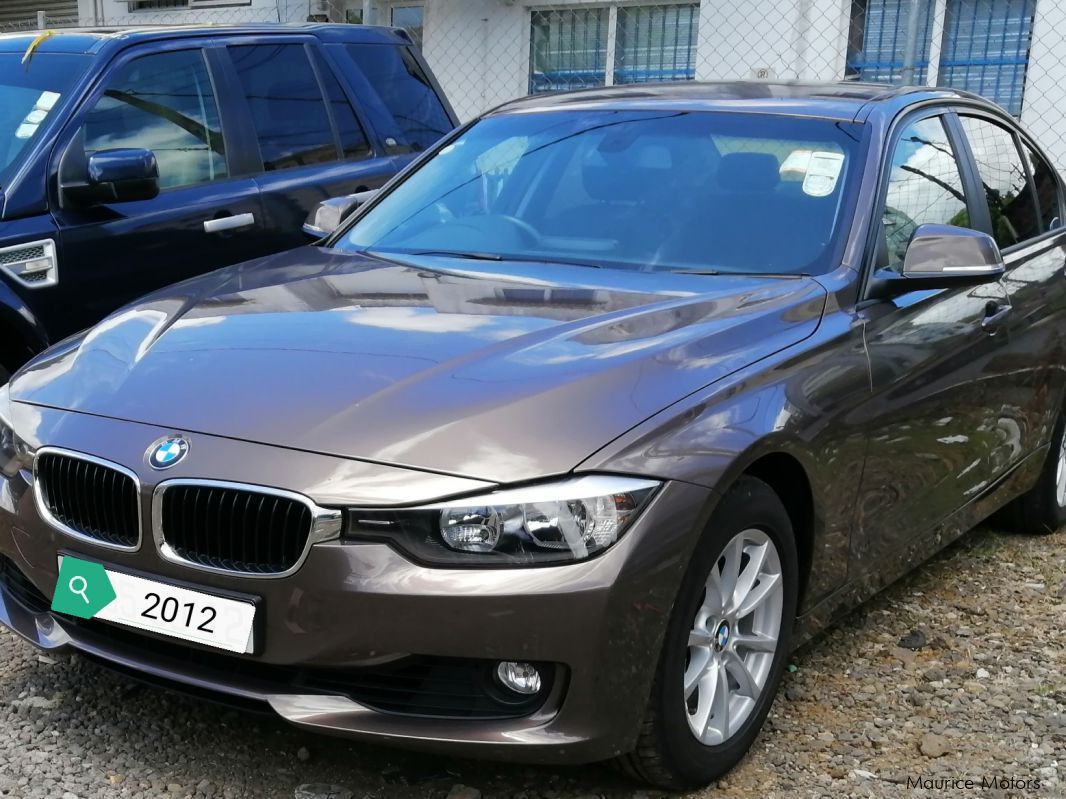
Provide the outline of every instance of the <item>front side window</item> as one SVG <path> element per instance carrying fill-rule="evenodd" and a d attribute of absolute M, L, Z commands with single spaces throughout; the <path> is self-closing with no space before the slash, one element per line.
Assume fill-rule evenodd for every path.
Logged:
<path fill-rule="evenodd" d="M 265 170 L 269 171 L 338 161 L 338 153 L 325 103 L 304 46 L 300 44 L 274 44 L 270 45 L 241 45 L 228 47 L 249 105 Z"/>
<path fill-rule="evenodd" d="M 974 157 L 990 213 L 993 235 L 1000 247 L 1005 248 L 1040 234 L 1041 227 L 1029 185 L 1026 169 L 1012 133 L 996 124 L 981 118 L 962 116 L 960 119 Z"/>
<path fill-rule="evenodd" d="M 571 111 L 489 116 L 439 152 L 364 215 L 336 246 L 345 249 L 393 255 L 478 253 L 478 257 L 587 264 L 633 270 L 687 270 L 750 273 L 802 273 L 827 271 L 846 195 L 862 137 L 862 126 L 770 115 L 664 111 Z"/>
<path fill-rule="evenodd" d="M 85 154 L 117 148 L 144 148 L 154 152 L 158 164 L 161 188 L 166 189 L 197 185 L 225 178 L 228 174 L 218 109 L 202 50 L 196 49 L 146 55 L 129 61 L 110 80 L 108 86 L 86 117 L 83 127 Z"/>
<path fill-rule="evenodd" d="M 960 168 L 941 119 L 933 117 L 913 122 L 905 128 L 895 146 L 890 167 L 883 220 L 887 262 L 880 265 L 899 271 L 908 245 L 915 230 L 923 224 L 941 224 L 969 227 L 970 221 Z"/>

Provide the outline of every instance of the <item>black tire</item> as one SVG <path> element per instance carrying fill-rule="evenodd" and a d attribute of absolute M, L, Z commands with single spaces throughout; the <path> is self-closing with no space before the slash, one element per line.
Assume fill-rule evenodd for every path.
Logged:
<path fill-rule="evenodd" d="M 771 707 L 787 662 L 798 593 L 798 561 L 791 521 L 778 495 L 765 482 L 743 475 L 720 501 L 695 551 L 681 585 L 667 629 L 654 683 L 636 748 L 614 762 L 628 777 L 662 789 L 681 790 L 706 786 L 725 774 L 741 760 L 756 738 Z M 741 728 L 719 746 L 704 745 L 690 732 L 681 677 L 685 671 L 690 625 L 703 600 L 707 576 L 732 538 L 750 527 L 763 531 L 775 543 L 780 559 L 784 590 L 778 646 L 761 695 Z"/>
<path fill-rule="evenodd" d="M 1046 459 L 1037 482 L 1031 490 L 1014 500 L 992 519 L 1010 531 L 1026 534 L 1045 535 L 1056 532 L 1066 525 L 1066 506 L 1059 504 L 1057 488 L 1060 458 L 1066 433 L 1066 413 L 1061 411 L 1054 428 Z"/>

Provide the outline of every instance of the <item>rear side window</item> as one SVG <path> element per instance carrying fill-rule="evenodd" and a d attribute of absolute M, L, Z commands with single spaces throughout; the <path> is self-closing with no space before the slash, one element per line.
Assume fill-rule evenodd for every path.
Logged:
<path fill-rule="evenodd" d="M 371 150 L 367 136 L 343 90 L 328 64 L 317 51 L 315 57 L 318 70 L 322 80 L 341 144 L 343 154 L 346 159 L 354 160 L 369 157 Z"/>
<path fill-rule="evenodd" d="M 107 88 L 87 116 L 82 129 L 86 154 L 117 148 L 144 148 L 154 151 L 158 163 L 161 188 L 174 188 L 212 182 L 228 175 L 218 110 L 209 75 L 201 49 L 147 55 L 131 60 L 110 79 Z"/>
<path fill-rule="evenodd" d="M 300 44 L 276 44 L 272 45 L 236 45 L 228 48 L 250 108 L 265 170 L 270 171 L 337 161 L 338 153 L 325 103 L 305 48 Z"/>
<path fill-rule="evenodd" d="M 890 168 L 883 222 L 887 248 L 887 267 L 899 272 L 910 239 L 917 228 L 924 224 L 945 224 L 970 228 L 970 219 L 960 169 L 943 124 L 939 116 L 914 121 L 905 128 L 895 146 Z"/>
<path fill-rule="evenodd" d="M 402 140 L 395 143 L 387 142 L 393 152 L 416 152 L 424 150 L 451 130 L 453 125 L 429 80 L 413 55 L 406 47 L 389 45 L 347 45 L 346 49 L 394 119 Z"/>
<path fill-rule="evenodd" d="M 1045 159 L 1027 146 L 1025 150 L 1034 184 L 1041 214 L 1041 218 L 1044 230 L 1053 230 L 1062 226 L 1062 201 L 1061 188 L 1055 172 Z"/>
<path fill-rule="evenodd" d="M 962 116 L 960 120 L 972 150 L 991 217 L 993 235 L 1000 247 L 1005 248 L 1040 234 L 1041 228 L 1024 164 L 1013 134 L 1001 126 L 982 118 Z"/>

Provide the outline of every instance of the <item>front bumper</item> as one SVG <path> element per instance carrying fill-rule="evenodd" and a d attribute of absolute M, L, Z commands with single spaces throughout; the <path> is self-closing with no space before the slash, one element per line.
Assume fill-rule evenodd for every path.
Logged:
<path fill-rule="evenodd" d="M 270 706 L 280 717 L 306 728 L 409 747 L 529 762 L 586 762 L 609 758 L 630 749 L 635 741 L 677 584 L 711 501 L 708 490 L 683 483 L 668 483 L 618 544 L 590 562 L 557 567 L 493 570 L 422 568 L 384 544 L 327 542 L 313 546 L 299 571 L 284 578 L 262 579 L 203 572 L 161 558 L 149 534 L 136 552 L 122 552 L 70 538 L 41 519 L 24 476 L 0 484 L 0 552 L 48 603 L 57 579 L 57 554 L 66 552 L 146 575 L 159 575 L 205 591 L 230 591 L 261 596 L 261 643 L 255 655 L 231 655 L 95 621 L 83 622 L 56 615 L 9 584 L 0 584 L 0 622 L 41 649 L 74 649 L 151 678 Z M 523 660 L 554 664 L 555 678 L 542 706 L 524 716 L 507 718 L 460 718 L 380 711 L 340 693 L 301 688 L 309 671 L 344 675 L 412 657 L 469 661 Z M 468 481 L 197 435 L 194 455 L 165 475 L 276 485 L 276 474 L 292 475 L 283 488 L 304 493 L 322 505 L 336 504 L 337 484 L 361 484 L 360 505 L 418 503 L 471 489 Z M 146 445 L 172 430 L 41 409 L 36 445 L 51 444 L 105 458 L 137 471 L 141 483 L 144 530 L 149 530 L 151 492 L 161 477 L 142 462 Z"/>

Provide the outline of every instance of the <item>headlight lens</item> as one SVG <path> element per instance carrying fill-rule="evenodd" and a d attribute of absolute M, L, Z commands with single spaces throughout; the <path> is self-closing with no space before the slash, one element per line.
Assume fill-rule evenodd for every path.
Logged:
<path fill-rule="evenodd" d="M 346 538 L 366 540 L 387 540 L 419 560 L 442 565 L 520 566 L 576 562 L 595 556 L 616 542 L 639 514 L 659 486 L 657 481 L 610 476 L 586 476 L 558 482 L 501 491 L 479 497 L 402 510 L 349 509 Z"/>
<path fill-rule="evenodd" d="M 16 435 L 12 423 L 11 402 L 9 392 L 9 385 L 0 386 L 0 472 L 6 477 L 13 477 L 23 468 L 29 468 L 32 461 L 32 452 L 26 443 Z"/>

